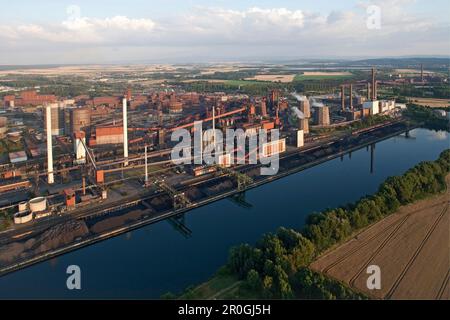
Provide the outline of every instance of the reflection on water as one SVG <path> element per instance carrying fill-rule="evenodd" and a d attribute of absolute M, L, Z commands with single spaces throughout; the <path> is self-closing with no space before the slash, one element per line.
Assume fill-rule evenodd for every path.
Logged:
<path fill-rule="evenodd" d="M 380 142 L 373 148 L 364 148 L 340 159 L 336 159 L 251 190 L 230 200 L 225 199 L 191 211 L 184 215 L 148 226 L 58 257 L 58 264 L 41 263 L 0 278 L 0 298 L 22 297 L 26 298 L 156 298 L 167 291 L 178 292 L 187 286 L 207 280 L 226 260 L 230 247 L 244 242 L 253 243 L 264 233 L 273 231 L 280 226 L 301 228 L 307 215 L 313 212 L 355 201 L 365 195 L 376 191 L 380 183 L 389 176 L 401 174 L 420 161 L 436 159 L 441 151 L 449 147 L 448 134 L 421 129 L 410 131 L 410 139 L 403 135 Z M 79 265 L 82 273 L 82 291 L 66 290 L 66 267 L 71 264 Z"/>
<path fill-rule="evenodd" d="M 432 140 L 430 141 L 437 140 L 441 140 L 439 141 L 445 140 L 449 141 L 449 137 L 448 132 L 444 131 L 429 131 L 428 133 L 427 131 L 427 136 L 428 140 Z"/>

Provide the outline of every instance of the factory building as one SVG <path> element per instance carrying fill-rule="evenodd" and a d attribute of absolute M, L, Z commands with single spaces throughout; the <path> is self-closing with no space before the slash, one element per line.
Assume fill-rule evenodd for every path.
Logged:
<path fill-rule="evenodd" d="M 316 125 L 325 126 L 331 125 L 330 124 L 330 118 L 329 111 L 329 107 L 322 105 L 318 105 L 320 106 L 315 106 L 314 121 Z"/>
<path fill-rule="evenodd" d="M 284 138 L 282 139 L 281 139 L 269 142 L 263 144 L 262 149 L 263 149 L 262 156 L 265 157 L 269 157 L 276 154 L 282 153 L 286 151 L 286 139 Z"/>
<path fill-rule="evenodd" d="M 5 96 L 4 99 L 5 105 L 12 107 L 17 106 L 29 106 L 27 105 L 36 106 L 43 105 L 47 103 L 52 103 L 57 101 L 57 97 L 54 95 L 42 95 L 38 94 L 35 90 L 28 90 L 20 93 L 18 98 L 13 95 Z"/>
<path fill-rule="evenodd" d="M 101 97 L 95 97 L 90 101 L 87 103 L 94 107 L 104 105 L 112 108 L 116 108 L 120 106 L 121 104 L 121 99 L 117 97 L 105 96 Z"/>
<path fill-rule="evenodd" d="M 379 102 L 377 101 L 368 101 L 363 103 L 364 115 L 374 115 L 379 113 Z"/>
<path fill-rule="evenodd" d="M 14 107 L 15 105 L 15 96 L 13 95 L 6 95 L 5 97 L 4 95 L 3 102 L 5 103 L 3 103 L 5 107 Z"/>
<path fill-rule="evenodd" d="M 95 132 L 95 137 L 91 138 L 89 142 L 90 145 L 97 145 L 118 144 L 122 144 L 124 140 L 123 133 L 123 127 L 121 126 L 117 126 L 113 127 L 96 127 Z"/>
<path fill-rule="evenodd" d="M 10 152 L 9 155 L 10 162 L 14 164 L 15 163 L 24 162 L 28 160 L 27 156 L 25 151 L 18 151 L 14 152 Z"/>
<path fill-rule="evenodd" d="M 296 147 L 299 148 L 304 146 L 304 131 L 302 130 L 297 130 L 296 135 Z"/>

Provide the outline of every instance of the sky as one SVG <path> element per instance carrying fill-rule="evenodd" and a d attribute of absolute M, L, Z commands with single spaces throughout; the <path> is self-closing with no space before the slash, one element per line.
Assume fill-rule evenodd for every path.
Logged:
<path fill-rule="evenodd" d="M 291 0 L 140 0 L 9 0 L 7 10 L 0 10 L 0 65 L 25 64 L 126 63 L 166 63 L 236 61 L 266 61 L 283 59 L 326 58 L 358 58 L 404 56 L 450 56 L 450 1 L 446 0 L 315 0 L 311 1 Z"/>

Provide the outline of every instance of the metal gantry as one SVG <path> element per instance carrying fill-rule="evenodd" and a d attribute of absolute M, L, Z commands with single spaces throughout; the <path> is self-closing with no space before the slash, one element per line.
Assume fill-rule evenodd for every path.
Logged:
<path fill-rule="evenodd" d="M 173 202 L 173 208 L 176 210 L 186 208 L 191 206 L 192 204 L 190 200 L 188 198 L 184 193 L 185 192 L 180 192 L 163 181 L 159 180 L 155 180 L 155 185 L 160 189 L 164 191 L 169 195 Z"/>
<path fill-rule="evenodd" d="M 226 167 L 218 165 L 216 165 L 217 171 L 219 173 L 221 173 L 230 176 L 236 181 L 237 185 L 237 190 L 239 191 L 243 191 L 247 187 L 253 183 L 254 181 L 252 178 L 245 174 Z"/>

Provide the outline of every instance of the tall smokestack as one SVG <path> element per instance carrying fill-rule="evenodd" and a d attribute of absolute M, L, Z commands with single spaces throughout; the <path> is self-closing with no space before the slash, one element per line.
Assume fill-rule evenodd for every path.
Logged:
<path fill-rule="evenodd" d="M 145 185 L 148 185 L 148 172 L 147 157 L 147 145 L 145 145 L 145 150 L 144 154 L 145 160 Z"/>
<path fill-rule="evenodd" d="M 379 82 L 375 81 L 374 96 L 375 100 L 377 100 L 377 95 L 378 83 Z"/>
<path fill-rule="evenodd" d="M 423 65 L 424 64 L 421 64 L 421 81 L 423 84 L 424 80 Z"/>
<path fill-rule="evenodd" d="M 376 87 L 375 72 L 375 68 L 372 68 L 372 101 L 375 101 L 376 99 Z"/>
<path fill-rule="evenodd" d="M 53 184 L 54 182 L 53 165 L 52 144 L 52 140 L 51 127 L 52 129 L 51 120 L 51 109 L 50 105 L 48 105 L 44 108 L 46 108 L 46 122 L 47 144 L 47 158 L 48 180 L 48 184 Z"/>
<path fill-rule="evenodd" d="M 341 105 L 342 111 L 345 111 L 345 92 L 344 85 L 341 85 Z"/>
<path fill-rule="evenodd" d="M 124 165 L 127 166 L 128 164 L 128 137 L 127 119 L 127 100 L 125 97 L 122 102 L 123 102 L 123 148 L 124 148 L 123 152 L 125 160 Z"/>
<path fill-rule="evenodd" d="M 350 84 L 350 91 L 349 95 L 350 105 L 350 109 L 353 110 L 353 97 L 352 88 L 352 84 Z"/>
<path fill-rule="evenodd" d="M 370 88 L 370 82 L 367 82 L 367 100 L 370 100 L 371 99 Z"/>
<path fill-rule="evenodd" d="M 215 123 L 215 108 L 213 105 L 212 110 L 212 122 L 213 136 L 213 140 L 214 150 L 215 152 L 216 140 Z"/>

